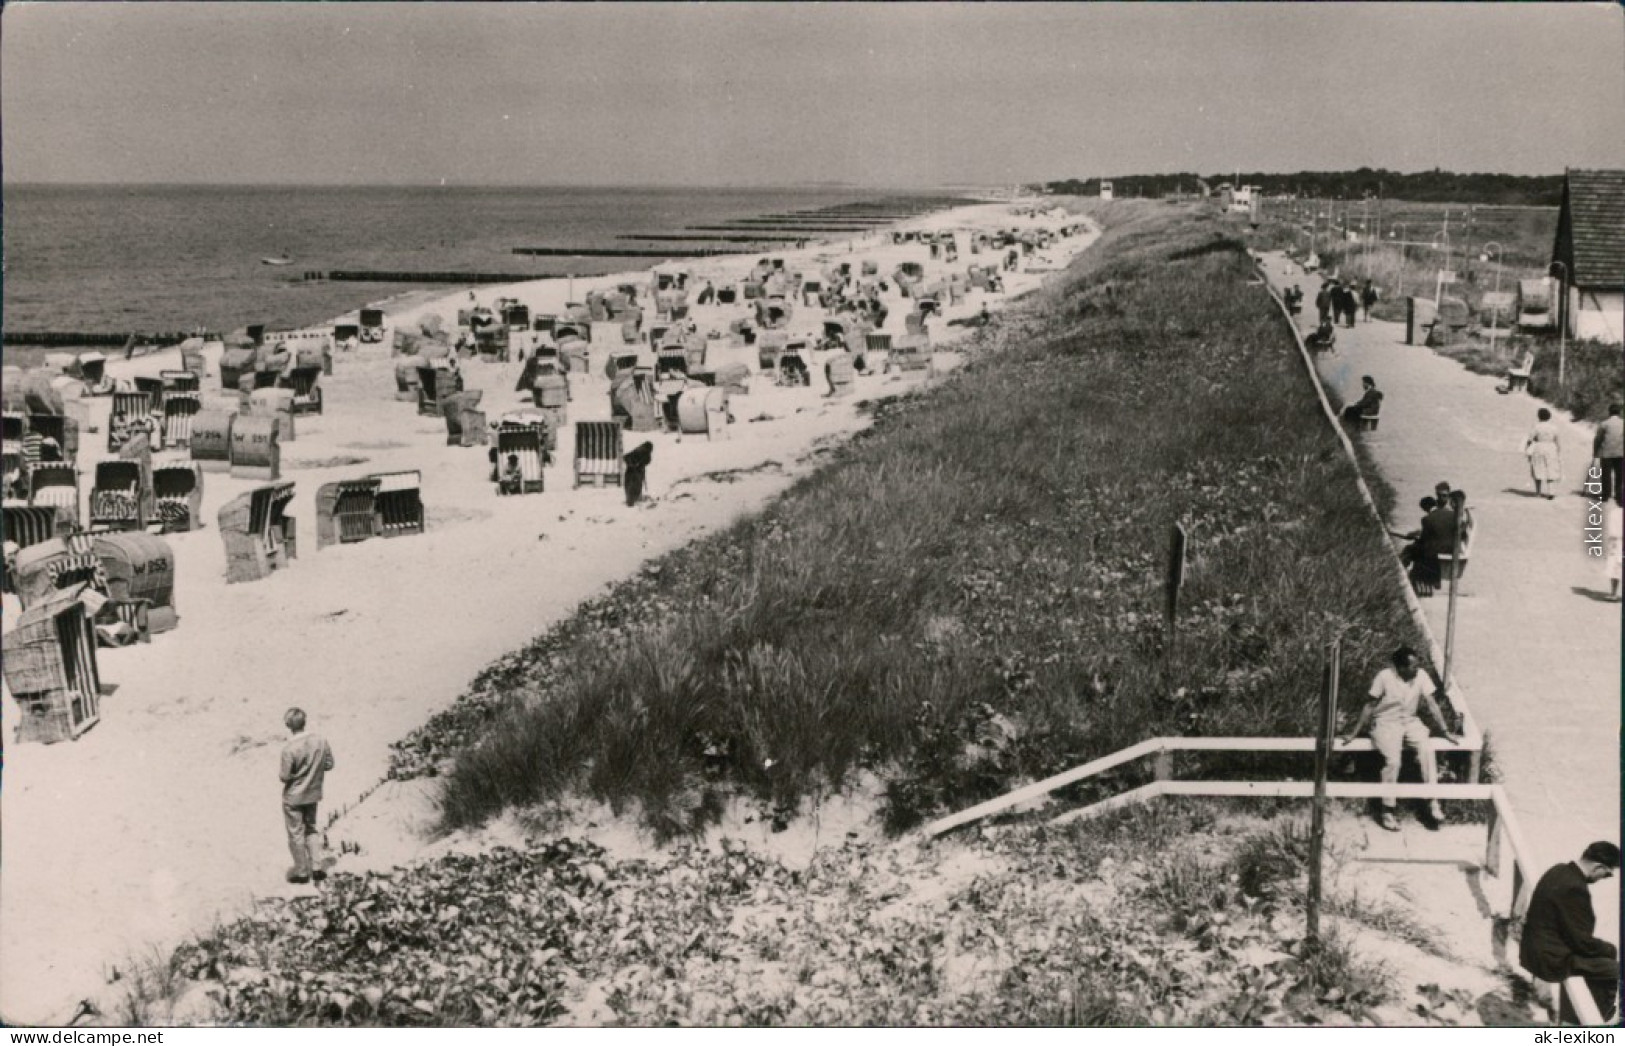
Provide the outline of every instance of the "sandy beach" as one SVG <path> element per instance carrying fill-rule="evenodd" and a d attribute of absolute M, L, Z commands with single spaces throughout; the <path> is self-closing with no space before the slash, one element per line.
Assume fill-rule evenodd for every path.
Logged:
<path fill-rule="evenodd" d="M 852 398 L 827 399 L 819 354 L 811 388 L 779 388 L 757 373 L 755 348 L 712 341 L 710 364 L 747 363 L 753 373 L 750 394 L 734 398 L 728 438 L 628 433 L 653 441 L 652 503 L 629 509 L 617 489 L 571 488 L 572 423 L 610 418 L 604 343 L 594 340 L 589 373 L 571 375 L 573 402 L 544 494 L 496 498 L 484 447 L 447 447 L 444 423 L 394 398 L 393 360 L 386 342 L 335 356 L 335 374 L 323 380 L 325 414 L 297 418 L 297 439 L 282 448 L 283 479 L 299 484 L 290 512 L 298 520 L 299 554 L 289 569 L 253 583 L 226 585 L 219 507 L 258 483 L 212 472 L 206 478 L 201 531 L 167 536 L 176 560 L 177 629 L 143 645 L 99 652 L 102 677 L 118 689 L 103 700 L 101 722 L 74 743 L 8 745 L 1 807 L 7 843 L 0 887 L 0 1016 L 12 1024 L 63 1021 L 133 956 L 169 946 L 283 887 L 286 864 L 276 772 L 284 709 L 299 704 L 334 748 L 338 766 L 329 778 L 323 813 L 351 804 L 387 773 L 389 744 L 453 701 L 479 669 L 546 629 L 582 600 L 663 553 L 760 507 L 867 422 L 858 402 L 915 388 L 925 373 L 860 375 Z M 316 549 L 315 494 L 322 482 L 405 468 L 421 470 L 427 526 L 423 535 Z M 883 279 L 903 260 L 925 263 L 928 281 L 999 259 L 997 254 L 969 255 L 964 235 L 956 264 L 930 261 L 927 246 L 873 234 L 770 255 L 809 275 L 831 262 L 875 261 Z M 967 329 L 945 324 L 1029 291 L 1094 240 L 1086 233 L 1025 257 L 998 296 L 974 292 L 930 325 L 938 372 L 954 366 L 951 339 Z M 648 283 L 647 271 L 477 289 L 481 304 L 512 296 L 543 314 L 622 282 Z M 901 223 L 900 228 L 998 229 L 1067 224 L 1077 219 L 1016 215 L 1010 204 L 984 204 Z M 467 388 L 484 390 L 483 410 L 493 418 L 528 401 L 513 391 L 521 363 L 463 362 Z M 471 301 L 467 288 L 399 296 L 390 304 L 389 325 L 410 331 L 430 311 L 451 322 Z M 698 283 L 743 280 L 760 254 L 684 262 Z M 99 432 L 83 434 L 79 466 L 85 490 L 106 447 L 108 398 L 89 400 Z M 721 330 L 746 313 L 744 304 L 693 308 L 699 331 Z M 113 377 L 153 375 L 177 362 L 169 353 L 109 364 Z M 819 335 L 825 314 L 797 303 L 789 331 Z M 886 329 L 900 335 L 909 307 L 892 287 Z M 7 695 L 0 724 L 12 739 L 19 711 Z M 209 355 L 205 392 L 219 392 L 217 347 Z M 5 621 L 14 622 L 18 606 L 8 595 Z M 738 469 L 725 483 L 709 475 Z"/>

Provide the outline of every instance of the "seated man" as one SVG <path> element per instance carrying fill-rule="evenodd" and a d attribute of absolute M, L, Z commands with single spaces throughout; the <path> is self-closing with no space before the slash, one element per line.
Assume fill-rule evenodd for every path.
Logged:
<path fill-rule="evenodd" d="M 1361 399 L 1345 408 L 1341 414 L 1345 422 L 1356 423 L 1364 416 L 1374 416 L 1379 413 L 1383 395 L 1376 387 L 1374 379 L 1365 375 L 1362 379 L 1363 392 Z"/>
<path fill-rule="evenodd" d="M 518 455 L 510 453 L 502 470 L 499 482 L 499 494 L 504 495 L 518 494 L 522 492 L 523 486 L 523 474 L 520 464 Z"/>
<path fill-rule="evenodd" d="M 1400 557 L 1403 565 L 1409 569 L 1413 567 L 1416 561 L 1422 533 L 1422 526 L 1420 523 L 1417 529 L 1404 533 L 1390 532 L 1392 536 L 1401 538 L 1410 542 L 1401 549 Z M 1432 497 L 1423 497 L 1419 504 L 1425 522 L 1426 516 L 1432 512 L 1437 505 L 1437 501 Z"/>
<path fill-rule="evenodd" d="M 1420 671 L 1419 656 L 1408 646 L 1400 646 L 1392 656 L 1392 666 L 1379 672 L 1372 682 L 1368 700 L 1361 709 L 1355 724 L 1340 740 L 1346 745 L 1369 727 L 1372 743 L 1384 760 L 1379 779 L 1384 783 L 1397 783 L 1404 750 L 1409 747 L 1416 754 L 1424 784 L 1437 784 L 1437 771 L 1431 734 L 1417 714 L 1424 710 L 1448 741 L 1455 741 L 1434 698 L 1436 689 L 1430 676 Z M 1384 796 L 1378 823 L 1384 830 L 1399 831 L 1395 817 L 1396 799 Z M 1429 800 L 1424 826 L 1430 830 L 1437 830 L 1442 822 L 1442 813 L 1437 800 Z"/>
<path fill-rule="evenodd" d="M 1335 346 L 1336 334 L 1332 323 L 1329 321 L 1320 323 L 1316 331 L 1307 336 L 1305 343 L 1308 348 L 1318 350 L 1332 350 Z"/>
<path fill-rule="evenodd" d="M 1578 860 L 1553 866 L 1540 878 L 1531 896 L 1522 931 L 1519 950 L 1519 965 L 1539 979 L 1556 983 L 1577 976 L 1585 979 L 1601 1018 L 1610 1024 L 1618 1019 L 1614 1011 L 1620 975 L 1616 946 L 1595 936 L 1596 919 L 1589 892 L 1590 885 L 1613 876 L 1620 865 L 1620 849 L 1607 840 L 1590 843 Z M 1563 994 L 1559 1020 L 1571 1024 L 1579 1024 L 1568 993 Z"/>

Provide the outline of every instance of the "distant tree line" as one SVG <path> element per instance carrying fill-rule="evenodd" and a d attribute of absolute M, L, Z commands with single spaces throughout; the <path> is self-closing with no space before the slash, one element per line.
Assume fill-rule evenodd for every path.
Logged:
<path fill-rule="evenodd" d="M 1527 176 L 1484 173 L 1459 173 L 1440 170 L 1406 173 L 1363 167 L 1353 171 L 1280 173 L 1240 173 L 1239 184 L 1261 186 L 1266 194 L 1339 199 L 1359 199 L 1369 196 L 1420 202 L 1559 206 L 1561 198 L 1563 175 Z M 1222 183 L 1238 181 L 1236 173 L 1208 175 L 1189 173 L 1113 176 L 1114 197 L 1160 197 L 1198 194 L 1200 181 L 1215 189 Z M 1051 181 L 1042 187 L 1056 194 L 1098 196 L 1102 178 Z"/>

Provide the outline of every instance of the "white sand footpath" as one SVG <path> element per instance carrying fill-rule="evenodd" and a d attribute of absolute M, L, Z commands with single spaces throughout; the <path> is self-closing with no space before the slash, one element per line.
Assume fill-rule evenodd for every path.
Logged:
<path fill-rule="evenodd" d="M 649 478 L 657 503 L 628 509 L 618 489 L 571 488 L 571 426 L 566 426 L 545 494 L 498 499 L 489 480 L 486 448 L 446 447 L 444 423 L 396 400 L 387 342 L 337 357 L 334 375 L 323 380 L 326 414 L 297 419 L 297 440 L 282 447 L 283 478 L 297 480 L 298 560 L 262 581 L 228 586 L 216 514 L 224 503 L 258 483 L 207 474 L 202 531 L 168 537 L 176 557 L 179 628 L 144 645 L 100 652 L 101 675 L 119 689 L 102 702 L 102 721 L 75 743 L 8 745 L 1 807 L 6 842 L 0 886 L 0 1017 L 13 1025 L 66 1020 L 78 999 L 96 995 L 129 955 L 169 947 L 282 887 L 289 860 L 282 831 L 277 772 L 284 709 L 300 704 L 336 752 L 337 769 L 329 776 L 322 813 L 352 802 L 386 773 L 390 744 L 451 703 L 478 670 L 561 620 L 577 603 L 659 555 L 758 508 L 818 462 L 816 452 L 868 424 L 855 402 L 912 388 L 920 377 L 862 376 L 851 399 L 826 400 L 819 356 L 813 388 L 778 388 L 756 375 L 749 396 L 734 399 L 729 439 L 628 433 L 627 448 L 648 437 L 656 446 Z M 314 497 L 322 482 L 395 469 L 421 469 L 427 533 L 316 550 Z M 929 279 L 998 257 L 964 250 L 953 267 L 928 260 L 927 247 L 874 235 L 772 255 L 810 276 L 826 261 L 878 261 L 882 279 L 903 259 L 925 262 Z M 513 390 L 521 365 L 467 361 L 462 368 L 490 418 L 524 405 Z M 900 223 L 900 227 L 1006 228 L 1056 222 L 1015 217 L 1009 204 L 987 204 Z M 573 375 L 569 421 L 609 419 L 604 345 L 594 344 L 590 375 Z M 451 324 L 469 298 L 465 290 L 399 301 L 390 324 L 412 329 L 431 310 Z M 543 313 L 563 310 L 566 280 L 479 289 L 481 302 L 513 295 Z M 948 318 L 967 316 L 1039 284 L 1043 274 L 1007 273 L 1005 296 L 972 293 Z M 760 254 L 685 262 L 699 279 L 742 279 Z M 83 437 L 80 467 L 86 489 L 105 448 L 108 399 L 99 399 L 99 433 Z M 1060 269 L 1094 238 L 1080 234 L 1026 260 L 1035 268 Z M 175 365 L 172 354 L 111 364 L 115 377 L 150 374 Z M 721 329 L 746 311 L 741 304 L 693 310 L 701 330 Z M 649 279 L 647 271 L 574 280 L 574 294 Z M 820 332 L 824 313 L 797 304 L 790 331 Z M 777 461 L 730 484 L 698 479 L 714 470 L 750 468 Z M 892 289 L 887 329 L 901 333 L 908 306 Z M 5 737 L 13 737 L 19 711 L 9 697 L 2 703 Z M 755 362 L 755 347 L 724 350 L 720 362 Z M 935 345 L 964 329 L 931 324 Z M 211 357 L 206 389 L 218 388 L 217 358 Z"/>

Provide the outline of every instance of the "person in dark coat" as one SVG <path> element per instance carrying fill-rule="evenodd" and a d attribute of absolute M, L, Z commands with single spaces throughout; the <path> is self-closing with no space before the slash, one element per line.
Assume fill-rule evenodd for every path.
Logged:
<path fill-rule="evenodd" d="M 1319 327 L 1325 327 L 1330 324 L 1332 298 L 1330 285 L 1323 284 L 1316 297 L 1315 302 L 1319 316 Z"/>
<path fill-rule="evenodd" d="M 1343 421 L 1356 424 L 1363 415 L 1374 415 L 1379 412 L 1383 395 L 1377 388 L 1374 378 L 1365 375 L 1362 379 L 1363 393 L 1361 399 L 1345 407 L 1342 413 Z"/>
<path fill-rule="evenodd" d="M 1441 569 L 1438 556 L 1451 554 L 1454 548 L 1457 514 L 1452 507 L 1447 493 L 1423 519 L 1412 569 L 1412 579 L 1420 595 L 1429 595 L 1441 582 Z"/>
<path fill-rule="evenodd" d="M 623 488 L 625 492 L 627 506 L 633 506 L 642 500 L 646 482 L 646 471 L 652 460 L 652 443 L 646 441 L 630 452 L 623 456 Z"/>
<path fill-rule="evenodd" d="M 1607 841 L 1590 843 L 1579 860 L 1553 866 L 1537 882 L 1527 910 L 1519 948 L 1519 964 L 1537 979 L 1558 983 L 1576 975 L 1585 979 L 1604 1022 L 1613 1023 L 1620 973 L 1616 946 L 1595 936 L 1595 916 L 1588 886 L 1615 875 L 1620 863 L 1620 848 Z M 1566 992 L 1562 1001 L 1560 1019 L 1571 1024 L 1579 1023 Z"/>
<path fill-rule="evenodd" d="M 1365 320 L 1369 323 L 1371 316 L 1371 308 L 1377 303 L 1379 295 L 1377 290 L 1370 279 L 1367 279 L 1361 292 L 1360 298 Z"/>

